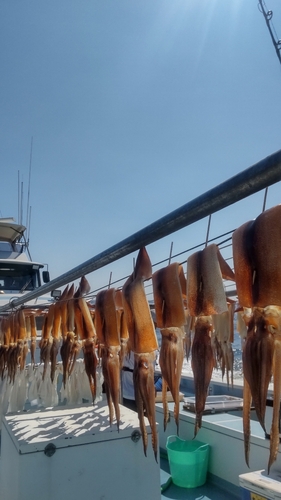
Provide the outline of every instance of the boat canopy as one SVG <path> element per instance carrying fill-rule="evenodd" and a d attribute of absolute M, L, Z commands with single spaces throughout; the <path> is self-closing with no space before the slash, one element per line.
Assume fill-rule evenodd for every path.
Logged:
<path fill-rule="evenodd" d="M 11 243 L 9 244 L 13 244 L 20 240 L 24 233 L 26 229 L 26 227 L 22 225 L 16 223 L 13 218 L 0 218 L 0 241 L 5 241 Z"/>

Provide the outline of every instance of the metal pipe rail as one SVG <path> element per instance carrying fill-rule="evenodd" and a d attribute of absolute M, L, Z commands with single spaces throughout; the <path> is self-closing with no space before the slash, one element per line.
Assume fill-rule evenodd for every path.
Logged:
<path fill-rule="evenodd" d="M 252 166 L 175 210 L 115 245 L 102 252 L 76 267 L 42 286 L 38 289 L 12 301 L 4 306 L 0 307 L 0 313 L 21 305 L 51 291 L 107 265 L 135 251 L 195 222 L 245 198 L 281 180 L 281 149 Z"/>

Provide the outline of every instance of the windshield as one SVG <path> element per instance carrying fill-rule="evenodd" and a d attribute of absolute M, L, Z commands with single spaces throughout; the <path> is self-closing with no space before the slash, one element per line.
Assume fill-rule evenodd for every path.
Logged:
<path fill-rule="evenodd" d="M 39 269 L 33 269 L 32 265 L 15 264 L 17 265 L 9 264 L 4 264 L 0 263 L 0 291 L 8 292 L 11 291 L 23 292 L 24 291 L 31 291 L 40 286 L 39 277 Z"/>

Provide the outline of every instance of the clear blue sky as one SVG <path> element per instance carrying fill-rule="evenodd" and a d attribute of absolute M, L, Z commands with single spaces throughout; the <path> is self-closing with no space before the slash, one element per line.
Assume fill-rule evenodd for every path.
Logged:
<path fill-rule="evenodd" d="M 11 0 L 0 0 L 0 105 L 1 146 L 0 151 L 1 186 L 0 217 L 18 216 L 18 170 L 24 185 L 24 223 L 26 219 L 30 146 L 33 136 L 33 146 L 30 203 L 32 210 L 30 234 L 30 249 L 33 260 L 48 262 L 52 278 L 64 273 L 280 149 L 281 83 L 281 68 L 263 17 L 257 7 L 257 0 Z M 208 220 L 204 220 L 147 247 L 152 263 L 168 257 L 172 240 L 175 254 L 205 240 Z M 232 229 L 257 216 L 262 210 L 263 192 L 213 216 L 210 237 Z M 108 281 L 111 271 L 113 280 L 131 273 L 134 254 L 88 276 L 93 289 Z M 281 39 L 281 1 L 266 0 L 268 8 L 273 10 L 273 24 Z M 269 189 L 268 207 L 281 202 L 280 184 Z"/>

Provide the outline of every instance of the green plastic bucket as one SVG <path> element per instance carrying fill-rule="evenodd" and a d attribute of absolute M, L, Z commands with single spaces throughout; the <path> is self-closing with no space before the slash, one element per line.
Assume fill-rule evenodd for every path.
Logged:
<path fill-rule="evenodd" d="M 209 445 L 198 441 L 189 441 L 183 440 L 174 435 L 168 437 L 166 445 L 171 475 L 173 483 L 178 486 L 186 488 L 194 488 L 205 484 L 207 475 L 209 454 Z"/>

